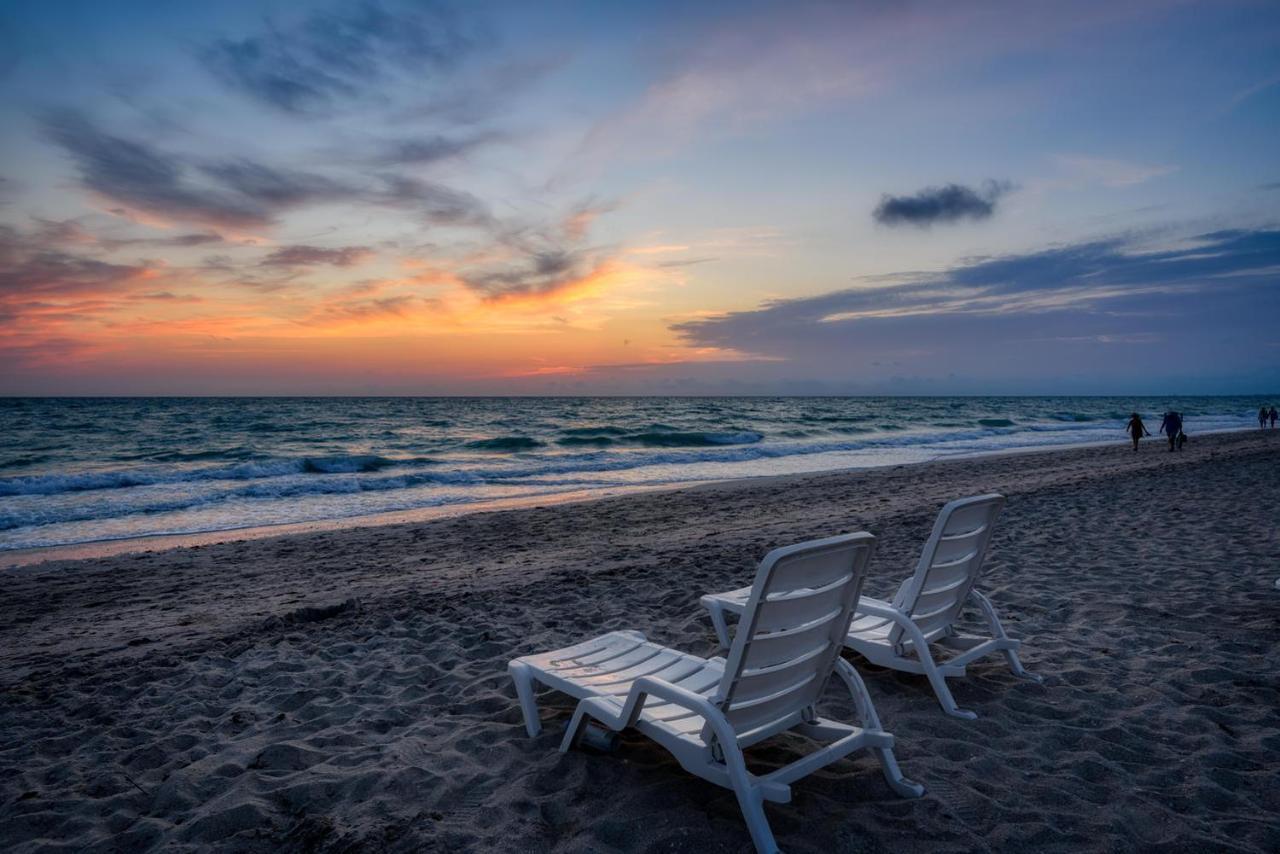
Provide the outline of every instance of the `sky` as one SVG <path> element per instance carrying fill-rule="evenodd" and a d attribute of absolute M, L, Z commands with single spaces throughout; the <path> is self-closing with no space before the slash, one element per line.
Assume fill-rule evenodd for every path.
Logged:
<path fill-rule="evenodd" d="M 1280 4 L 1260 1 L 669 3 L 219 2 L 7 2 L 0 6 L 0 395 L 265 394 L 1243 394 L 1280 391 Z"/>

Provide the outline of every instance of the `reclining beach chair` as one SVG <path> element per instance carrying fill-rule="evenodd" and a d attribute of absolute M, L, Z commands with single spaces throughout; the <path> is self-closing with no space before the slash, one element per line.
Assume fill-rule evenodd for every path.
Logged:
<path fill-rule="evenodd" d="M 945 680 L 965 675 L 966 665 L 994 652 L 1002 652 L 1014 674 L 1039 682 L 1041 678 L 1025 672 L 1016 652 L 1022 642 L 1007 636 L 990 601 L 973 587 L 980 573 L 993 526 L 1004 503 L 1003 495 L 990 494 L 952 501 L 942 508 L 913 575 L 902 583 L 891 603 L 861 596 L 844 644 L 876 665 L 927 676 L 945 713 L 963 719 L 976 719 L 976 713 L 958 708 Z M 724 612 L 743 614 L 752 589 L 705 595 L 700 601 L 708 610 L 722 646 L 729 642 Z M 973 602 L 983 614 L 990 630 L 990 638 L 961 633 L 953 626 L 967 600 Z M 931 645 L 956 652 L 955 656 L 936 662 Z"/>
<path fill-rule="evenodd" d="M 760 564 L 727 658 L 706 659 L 651 643 L 640 632 L 618 631 L 559 650 L 515 659 L 509 665 L 530 736 L 537 735 L 541 727 L 533 690 L 537 681 L 580 700 L 560 746 L 562 753 L 577 744 L 590 717 L 613 732 L 633 727 L 668 750 L 688 772 L 735 792 L 756 849 L 762 852 L 777 851 L 762 802 L 789 803 L 790 783 L 859 749 L 868 749 L 878 758 L 891 789 L 905 797 L 919 797 L 924 787 L 903 778 L 892 751 L 893 736 L 883 730 L 861 678 L 839 654 L 876 538 L 867 533 L 853 533 L 772 550 Z M 757 777 L 745 765 L 743 749 L 787 730 L 830 743 L 775 771 Z M 814 708 L 834 671 L 846 685 L 858 710 L 861 727 L 820 718 Z"/>

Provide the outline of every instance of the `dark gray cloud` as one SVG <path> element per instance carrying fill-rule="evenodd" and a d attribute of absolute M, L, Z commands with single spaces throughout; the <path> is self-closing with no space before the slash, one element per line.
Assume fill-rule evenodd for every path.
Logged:
<path fill-rule="evenodd" d="M 660 268 L 676 268 L 693 266 L 718 260 L 718 257 L 711 256 L 709 257 L 702 257 L 680 260 L 672 260 L 660 262 L 655 265 Z"/>
<path fill-rule="evenodd" d="M 616 208 L 616 202 L 588 198 L 572 206 L 557 219 L 520 222 L 491 222 L 489 231 L 490 245 L 486 254 L 504 254 L 508 260 L 501 264 L 493 264 L 464 272 L 460 277 L 464 284 L 487 299 L 496 300 L 516 296 L 533 296 L 549 294 L 568 288 L 603 269 L 610 254 L 609 250 L 587 246 L 586 242 L 592 222 L 599 216 Z"/>
<path fill-rule="evenodd" d="M 953 183 L 943 186 L 926 188 L 912 195 L 899 196 L 883 195 L 872 215 L 877 222 L 888 226 L 907 225 L 922 227 L 968 219 L 979 220 L 989 218 L 994 214 L 998 200 L 1014 188 L 1010 182 L 987 180 L 979 190 Z"/>
<path fill-rule="evenodd" d="M 465 285 L 488 299 L 499 299 L 515 296 L 545 295 L 561 290 L 589 275 L 595 266 L 586 251 L 559 248 L 524 249 L 514 261 L 501 268 L 468 273 L 460 276 Z"/>
<path fill-rule="evenodd" d="M 200 51 L 200 59 L 223 83 L 265 105 L 292 114 L 324 112 L 342 101 L 363 96 L 377 96 L 373 85 L 398 74 L 412 74 L 419 80 L 455 68 L 481 41 L 472 24 L 447 5 L 431 2 L 396 4 L 365 2 L 342 7 L 337 11 L 313 14 L 292 27 L 270 27 L 267 32 L 241 39 L 220 39 Z"/>
<path fill-rule="evenodd" d="M 436 134 L 395 140 L 384 145 L 381 150 L 373 159 L 375 163 L 388 166 L 405 165 L 420 166 L 435 163 L 464 155 L 494 140 L 497 135 L 492 132 L 459 137 L 452 137 Z"/>
<path fill-rule="evenodd" d="M 360 188 L 316 173 L 297 170 L 276 168 L 244 158 L 199 165 L 200 171 L 224 187 L 237 193 L 268 209 L 279 210 L 311 203 L 347 200 L 359 197 L 363 193 Z"/>
<path fill-rule="evenodd" d="M 181 295 L 166 291 L 133 294 L 128 299 L 136 301 L 174 302 L 189 303 L 198 303 L 203 302 L 202 298 L 192 295 Z"/>
<path fill-rule="evenodd" d="M 255 229 L 272 224 L 280 213 L 302 206 L 329 203 L 357 203 L 399 208 L 415 212 L 431 225 L 488 226 L 494 223 L 487 206 L 474 195 L 436 183 L 393 173 L 339 180 L 313 171 L 275 167 L 246 158 L 201 161 L 163 152 L 150 145 L 105 133 L 80 113 L 62 110 L 46 117 L 45 128 L 50 138 L 68 152 L 78 168 L 83 187 L 123 207 L 164 218 L 234 229 Z"/>
<path fill-rule="evenodd" d="M 1275 339 L 1280 307 L 1280 230 L 1229 230 L 1202 234 L 1178 247 L 1150 251 L 1120 237 L 1023 254 L 977 259 L 937 275 L 916 275 L 900 285 L 849 289 L 808 298 L 773 302 L 758 309 L 682 322 L 671 327 L 689 344 L 743 352 L 773 359 L 816 376 L 875 374 L 874 362 L 895 362 L 923 377 L 964 369 L 985 377 L 1000 372 L 1047 377 L 1072 370 L 1133 371 L 1142 366 L 1169 374 L 1198 371 L 1201 364 L 1256 370 L 1256 344 Z"/>
<path fill-rule="evenodd" d="M 12 227 L 0 225 L 0 299 L 33 299 L 95 294 L 111 290 L 139 276 L 146 268 L 142 265 L 131 265 L 110 263 L 59 250 L 44 244 L 33 235 L 23 235 Z"/>
<path fill-rule="evenodd" d="M 77 111 L 63 110 L 50 113 L 44 119 L 45 134 L 73 157 L 84 188 L 126 207 L 162 217 L 234 228 L 260 227 L 270 221 L 270 211 L 254 199 L 220 192 L 190 184 L 181 158 L 163 153 L 149 145 L 103 132 Z"/>
<path fill-rule="evenodd" d="M 118 237 L 100 236 L 87 229 L 76 219 L 52 220 L 34 216 L 37 227 L 30 238 L 43 246 L 91 246 L 110 251 L 128 247 L 164 247 L 185 248 L 220 244 L 225 242 L 222 236 L 214 232 L 195 232 L 162 237 Z"/>
<path fill-rule="evenodd" d="M 474 195 L 439 184 L 402 175 L 383 175 L 385 187 L 376 194 L 376 200 L 380 203 L 416 211 L 430 224 L 446 226 L 492 226 L 496 223 L 486 204 Z"/>
<path fill-rule="evenodd" d="M 146 242 L 156 245 L 183 247 L 205 246 L 225 242 L 220 234 L 205 232 L 207 233 L 191 233 L 165 238 L 151 238 Z"/>
<path fill-rule="evenodd" d="M 352 266 L 371 255 L 371 250 L 364 246 L 352 246 L 336 248 L 326 248 L 303 245 L 296 245 L 278 248 L 259 263 L 265 266 L 293 267 L 327 265 L 342 267 Z"/>

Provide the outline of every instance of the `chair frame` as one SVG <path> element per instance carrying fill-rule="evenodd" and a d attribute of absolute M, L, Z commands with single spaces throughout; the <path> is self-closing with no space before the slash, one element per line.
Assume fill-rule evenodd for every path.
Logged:
<path fill-rule="evenodd" d="M 879 761 L 886 781 L 899 796 L 920 797 L 925 788 L 903 777 L 893 752 L 894 736 L 884 731 L 864 682 L 851 664 L 839 657 L 839 642 L 830 641 L 830 660 L 822 663 L 825 674 L 811 692 L 815 700 L 753 730 L 739 731 L 730 720 L 734 708 L 732 695 L 738 677 L 753 672 L 744 669 L 747 650 L 758 636 L 748 621 L 730 645 L 730 659 L 685 656 L 690 663 L 720 669 L 719 686 L 713 695 L 700 694 L 654 676 L 641 676 L 632 683 L 621 706 L 604 696 L 589 693 L 544 667 L 535 666 L 527 656 L 509 664 L 529 736 L 536 736 L 541 729 L 534 690 L 539 682 L 580 698 L 561 742 L 562 753 L 578 745 L 592 720 L 612 732 L 635 728 L 667 749 L 687 772 L 734 792 L 757 851 L 774 852 L 778 849 L 763 808 L 764 802 L 789 803 L 793 782 L 856 751 L 869 749 Z M 835 626 L 833 638 L 843 637 L 857 601 L 862 576 L 876 540 L 870 534 L 858 533 L 790 546 L 770 552 L 761 563 L 747 616 L 759 613 L 755 603 L 768 595 L 773 567 L 786 558 L 817 548 L 854 547 L 853 579 L 842 583 L 857 585 L 839 618 L 845 620 L 843 629 Z M 758 775 L 748 769 L 743 749 L 788 729 L 825 745 L 770 773 Z M 698 739 L 678 736 L 642 717 L 647 703 L 678 705 L 706 722 Z M 860 727 L 819 717 L 816 700 L 833 673 L 844 683 L 856 707 Z M 601 643 L 621 639 L 645 644 L 644 635 L 637 632 L 616 632 L 596 640 Z M 582 649 L 584 644 L 551 655 Z"/>
<path fill-rule="evenodd" d="M 964 676 L 968 664 L 996 652 L 1003 654 L 1012 672 L 1021 678 L 1041 683 L 1042 678 L 1025 670 L 1017 654 L 1022 641 L 1010 637 L 1004 629 L 990 600 L 974 587 L 983 565 L 990 531 L 1004 502 L 1003 496 L 994 493 L 951 501 L 942 508 L 913 575 L 904 580 L 892 603 L 863 596 L 857 603 L 854 624 L 863 617 L 877 617 L 892 624 L 893 628 L 886 642 L 862 639 L 854 627 L 847 635 L 845 645 L 875 665 L 926 676 L 944 712 L 951 716 L 968 720 L 977 719 L 976 712 L 959 708 L 945 680 Z M 961 601 L 971 601 L 981 612 L 990 632 L 990 637 L 961 633 L 953 627 L 960 608 L 939 636 L 927 638 L 909 613 L 930 569 L 939 544 L 946 538 L 945 529 L 954 513 L 985 506 L 992 509 L 982 531 L 980 546 L 968 557 L 974 560 L 974 567 L 967 579 L 969 588 Z M 709 614 L 719 642 L 725 647 L 729 636 L 725 612 L 742 613 L 742 604 L 737 597 L 743 590 L 724 594 L 708 594 L 699 600 Z M 931 650 L 931 643 L 957 653 L 949 658 L 937 660 Z M 905 607 L 908 597 L 912 606 Z"/>

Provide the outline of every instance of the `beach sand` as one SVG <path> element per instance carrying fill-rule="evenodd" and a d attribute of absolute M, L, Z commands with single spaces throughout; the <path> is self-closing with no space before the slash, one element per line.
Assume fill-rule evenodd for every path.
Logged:
<path fill-rule="evenodd" d="M 999 658 L 987 659 L 950 684 L 959 704 L 982 716 L 972 723 L 943 716 L 924 679 L 869 667 L 856 658 L 907 775 L 929 788 L 922 800 L 892 795 L 872 758 L 858 753 L 794 784 L 792 804 L 765 806 L 780 845 L 789 852 L 1110 851 L 1280 851 L 1280 462 L 1280 433 L 1199 436 L 1179 455 L 1149 441 L 1137 455 L 1120 445 L 751 481 L 382 527 L 362 527 L 0 571 L 0 848 L 11 851 L 660 851 L 739 852 L 751 849 L 733 794 L 687 775 L 661 748 L 630 734 L 613 755 L 555 750 L 573 702 L 553 693 L 542 699 L 544 733 L 528 739 L 505 667 L 510 658 L 616 629 L 639 628 L 655 640 L 708 656 L 716 649 L 699 595 L 748 583 L 758 558 L 775 546 L 863 528 L 881 537 L 866 592 L 888 597 L 912 566 L 940 505 L 953 497 L 998 490 L 1009 497 L 982 583 L 1043 686 L 1014 678 Z M 804 742 L 787 736 L 750 752 L 761 770 L 787 763 Z M 852 722 L 853 706 L 834 684 L 820 711 Z"/>

